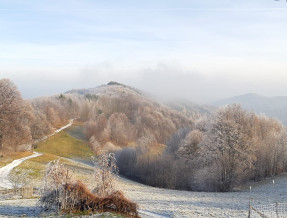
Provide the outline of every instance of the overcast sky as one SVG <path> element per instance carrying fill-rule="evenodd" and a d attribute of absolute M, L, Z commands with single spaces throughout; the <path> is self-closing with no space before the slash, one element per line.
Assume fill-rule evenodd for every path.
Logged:
<path fill-rule="evenodd" d="M 149 92 L 172 97 L 178 96 L 202 103 L 251 92 L 269 96 L 278 95 L 287 95 L 287 1 L 261 0 L 147 0 L 142 1 L 126 0 L 24 0 L 0 0 L 0 78 L 9 78 L 15 82 L 25 98 L 54 94 L 74 88 L 89 88 L 112 81 L 117 81 Z"/>

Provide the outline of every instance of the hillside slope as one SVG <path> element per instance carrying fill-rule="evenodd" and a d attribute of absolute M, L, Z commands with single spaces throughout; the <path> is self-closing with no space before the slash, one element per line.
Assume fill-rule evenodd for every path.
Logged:
<path fill-rule="evenodd" d="M 202 116 L 210 116 L 216 109 L 216 107 L 211 105 L 202 105 L 196 104 L 186 99 L 175 99 L 177 100 L 169 101 L 169 102 L 164 105 L 166 105 L 172 109 L 173 109 L 180 112 L 181 113 L 192 119 L 196 119 Z"/>
<path fill-rule="evenodd" d="M 258 114 L 262 113 L 268 116 L 276 118 L 283 122 L 283 124 L 287 125 L 287 97 L 282 96 L 272 97 L 267 97 L 251 93 L 243 95 L 242 95 L 231 98 L 225 99 L 214 103 L 215 106 L 223 106 L 228 104 L 237 103 L 241 104 L 242 107 L 248 110 L 252 110 Z"/>
<path fill-rule="evenodd" d="M 144 137 L 148 138 L 156 144 L 160 145 L 165 144 L 180 128 L 188 128 L 192 126 L 194 121 L 193 118 L 179 110 L 171 108 L 152 99 L 142 92 L 134 88 L 111 81 L 108 85 L 104 85 L 97 87 L 88 89 L 72 90 L 64 94 L 72 94 L 78 96 L 81 101 L 85 101 L 82 108 L 80 119 L 86 123 L 86 133 L 88 138 L 92 139 L 93 143 L 96 147 L 103 146 L 115 148 L 124 147 L 128 145 L 135 146 L 137 141 Z M 198 111 L 193 112 L 198 114 Z"/>

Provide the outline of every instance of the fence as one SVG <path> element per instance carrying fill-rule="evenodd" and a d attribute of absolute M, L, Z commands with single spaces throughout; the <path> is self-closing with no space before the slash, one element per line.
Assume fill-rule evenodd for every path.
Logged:
<path fill-rule="evenodd" d="M 31 187 L 22 187 L 24 188 L 8 189 L 0 190 L 0 195 L 10 195 L 10 194 L 22 196 L 20 197 L 24 198 L 30 198 L 34 195 L 32 194 L 38 194 L 39 190 L 35 188 Z"/>
<path fill-rule="evenodd" d="M 287 217 L 287 203 L 279 203 L 278 202 L 274 203 L 265 205 L 250 205 L 249 208 L 249 213 L 248 218 L 255 217 L 270 218 L 280 218 Z"/>

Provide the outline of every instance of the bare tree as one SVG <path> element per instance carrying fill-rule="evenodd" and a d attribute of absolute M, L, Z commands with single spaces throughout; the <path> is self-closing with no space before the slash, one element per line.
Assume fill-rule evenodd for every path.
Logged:
<path fill-rule="evenodd" d="M 95 166 L 95 168 L 93 177 L 95 186 L 94 192 L 99 196 L 102 197 L 106 197 L 110 195 L 116 191 L 116 186 L 115 179 L 118 173 L 118 169 L 116 165 L 116 161 L 115 156 L 113 153 L 107 153 L 100 156 L 99 156 L 97 162 L 94 158 Z"/>
<path fill-rule="evenodd" d="M 9 175 L 9 180 L 12 184 L 13 185 L 13 189 L 16 190 L 16 189 L 24 186 L 28 184 L 31 182 L 31 178 L 33 178 L 29 175 L 31 174 L 31 170 L 27 169 L 21 169 L 15 168 Z"/>
<path fill-rule="evenodd" d="M 125 145 L 130 141 L 134 141 L 136 137 L 136 134 L 134 126 L 130 123 L 126 115 L 122 113 L 115 113 L 111 115 L 108 121 L 108 128 L 110 131 L 110 139 L 118 145 Z"/>
<path fill-rule="evenodd" d="M 23 100 L 20 93 L 17 88 L 10 80 L 6 79 L 1 79 L 0 82 L 0 149 L 4 149 L 3 148 L 11 150 L 16 150 L 16 145 L 23 144 L 31 142 L 31 136 L 30 131 L 27 120 L 28 119 L 27 115 L 29 115 L 24 111 L 27 109 L 27 105 Z"/>
<path fill-rule="evenodd" d="M 210 130 L 209 137 L 211 137 L 211 144 L 207 148 L 211 150 L 213 154 L 213 162 L 216 164 L 218 173 L 218 185 L 220 191 L 229 191 L 235 184 L 240 182 L 240 179 L 244 177 L 242 174 L 249 168 L 250 170 L 253 166 L 253 161 L 255 158 L 253 150 L 245 129 L 243 124 L 248 118 L 247 113 L 238 105 L 230 105 L 230 106 L 220 109 L 216 114 L 212 125 Z"/>
<path fill-rule="evenodd" d="M 196 154 L 199 149 L 199 145 L 202 140 L 203 136 L 202 132 L 198 130 L 192 130 L 184 139 L 181 144 L 180 149 L 179 147 L 178 152 L 181 154 L 179 155 L 188 158 L 192 158 L 192 156 L 196 155 Z"/>
<path fill-rule="evenodd" d="M 63 188 L 64 184 L 71 184 L 73 181 L 73 173 L 69 170 L 58 160 L 50 162 L 49 162 L 46 166 L 44 174 L 43 183 L 41 189 L 41 196 L 40 201 L 43 207 L 48 208 L 52 208 L 50 207 L 55 206 L 60 209 L 65 209 L 67 205 L 67 194 Z"/>

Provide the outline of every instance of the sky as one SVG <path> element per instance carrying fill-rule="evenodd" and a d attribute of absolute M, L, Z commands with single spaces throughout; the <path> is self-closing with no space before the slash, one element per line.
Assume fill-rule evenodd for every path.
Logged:
<path fill-rule="evenodd" d="M 198 103 L 206 103 L 246 93 L 255 93 L 267 96 L 287 96 L 287 2 L 270 0 L 152 0 L 139 1 L 125 0 L 19 0 L 0 0 L 0 78 L 8 78 L 14 81 L 24 98 L 31 98 L 59 93 L 72 89 L 93 87 L 115 81 L 129 85 L 166 98 L 185 98 Z"/>

